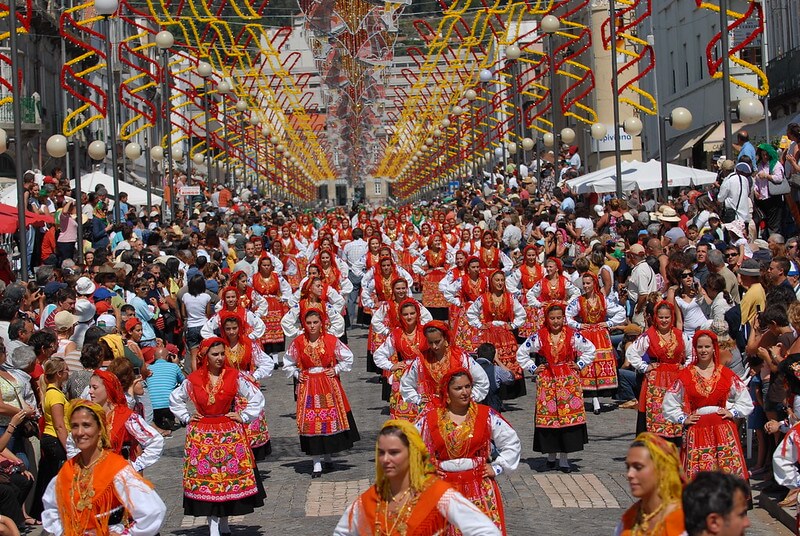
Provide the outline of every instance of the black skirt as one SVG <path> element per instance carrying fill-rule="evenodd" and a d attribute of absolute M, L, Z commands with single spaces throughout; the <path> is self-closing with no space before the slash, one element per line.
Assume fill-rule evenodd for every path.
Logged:
<path fill-rule="evenodd" d="M 380 373 L 383 371 L 375 363 L 373 354 L 371 351 L 367 351 L 366 362 L 366 368 L 367 372 L 374 373 Z"/>
<path fill-rule="evenodd" d="M 449 317 L 449 308 L 445 307 L 429 307 L 427 308 L 431 315 L 434 320 L 448 321 Z"/>
<path fill-rule="evenodd" d="M 316 435 L 312 436 L 304 435 L 300 435 L 300 442 L 301 450 L 306 454 L 312 456 L 319 456 L 329 454 L 334 454 L 352 448 L 355 442 L 360 441 L 360 435 L 351 411 L 347 411 L 347 417 L 349 429 L 332 435 Z"/>
<path fill-rule="evenodd" d="M 533 450 L 539 452 L 547 454 L 556 453 L 568 453 L 582 451 L 584 445 L 588 443 L 588 432 L 585 424 L 560 428 L 545 428 L 535 427 L 534 433 Z"/>
<path fill-rule="evenodd" d="M 501 384 L 498 390 L 498 394 L 502 400 L 512 400 L 526 395 L 527 393 L 526 379 L 524 377 L 514 381 L 510 384 Z"/>
<path fill-rule="evenodd" d="M 264 343 L 263 346 L 264 352 L 268 354 L 276 354 L 285 351 L 286 347 L 285 340 L 281 342 L 268 343 Z"/>
<path fill-rule="evenodd" d="M 369 326 L 371 322 L 372 315 L 365 313 L 362 307 L 359 306 L 357 316 L 357 324 L 364 326 Z"/>
<path fill-rule="evenodd" d="M 246 498 L 217 503 L 197 500 L 184 496 L 183 504 L 184 510 L 184 516 L 203 517 L 209 516 L 224 517 L 246 515 L 254 512 L 256 508 L 263 506 L 266 495 L 262 481 L 256 468 L 255 475 L 255 481 L 258 492 L 254 495 Z"/>
<path fill-rule="evenodd" d="M 252 449 L 254 456 L 256 462 L 264 461 L 272 452 L 271 445 L 271 440 L 266 443 L 258 447 Z"/>

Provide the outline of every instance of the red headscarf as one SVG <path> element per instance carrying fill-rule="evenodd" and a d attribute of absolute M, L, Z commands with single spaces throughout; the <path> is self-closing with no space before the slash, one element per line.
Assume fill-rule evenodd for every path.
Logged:
<path fill-rule="evenodd" d="M 114 374 L 105 370 L 97 369 L 92 374 L 101 379 L 106 390 L 108 400 L 116 406 L 122 405 L 127 408 L 127 401 L 119 378 Z"/>
<path fill-rule="evenodd" d="M 321 324 L 321 333 L 324 335 L 326 331 L 326 324 L 327 316 L 325 312 L 322 308 L 316 306 L 312 306 L 302 311 L 300 321 L 306 335 L 308 335 L 308 329 L 306 323 L 306 318 L 310 312 L 316 312 L 320 316 Z"/>
<path fill-rule="evenodd" d="M 697 342 L 700 337 L 705 336 L 709 337 L 712 341 L 714 352 L 714 358 L 713 358 L 715 366 L 719 366 L 720 362 L 720 349 L 717 335 L 713 331 L 707 330 L 697 330 L 694 334 L 692 341 L 693 353 L 693 363 L 697 363 Z"/>
<path fill-rule="evenodd" d="M 593 318 L 591 319 L 586 318 L 586 314 L 589 309 L 586 297 L 582 295 L 579 300 L 581 307 L 581 313 L 584 319 L 584 321 L 593 323 L 596 322 L 602 322 L 606 321 L 606 302 L 605 297 L 600 288 L 598 277 L 594 273 L 587 271 L 580 277 L 591 277 L 593 284 L 593 289 L 601 307 L 601 313 L 603 318 L 599 320 Z"/>
<path fill-rule="evenodd" d="M 210 337 L 212 338 L 205 339 L 201 342 L 198 353 L 198 358 L 197 362 L 199 367 L 205 367 L 206 363 L 206 357 L 211 347 L 222 344 L 221 345 L 225 346 L 226 342 L 223 338 L 219 337 Z"/>
<path fill-rule="evenodd" d="M 423 326 L 423 330 L 427 331 L 429 327 L 430 328 L 434 328 L 442 332 L 444 338 L 450 343 L 451 337 L 450 329 L 446 322 L 438 320 L 432 320 Z"/>
<path fill-rule="evenodd" d="M 468 378 L 471 384 L 474 384 L 474 380 L 469 370 L 463 367 L 458 367 L 447 372 L 442 378 L 439 385 L 440 402 L 446 406 L 448 395 L 449 384 L 453 377 L 457 375 L 465 374 Z"/>
<path fill-rule="evenodd" d="M 657 327 L 654 318 L 654 323 L 649 327 L 645 333 L 649 340 L 649 347 L 648 352 L 650 356 L 660 362 L 674 363 L 681 364 L 685 359 L 686 351 L 683 333 L 675 327 L 676 321 L 676 316 L 674 306 L 670 301 L 662 300 L 655 305 L 654 312 L 654 316 L 657 317 L 658 310 L 666 306 L 671 311 L 671 323 L 670 328 L 675 338 L 676 344 L 674 348 L 667 348 L 662 343 L 662 337 L 659 336 Z"/>

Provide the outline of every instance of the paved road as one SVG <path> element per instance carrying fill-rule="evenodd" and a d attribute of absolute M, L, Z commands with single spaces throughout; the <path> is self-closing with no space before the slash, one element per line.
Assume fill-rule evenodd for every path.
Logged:
<path fill-rule="evenodd" d="M 300 452 L 295 423 L 291 382 L 279 371 L 265 381 L 268 420 L 272 438 L 273 454 L 259 466 L 268 496 L 265 507 L 250 515 L 231 519 L 234 536 L 290 534 L 295 536 L 330 534 L 344 508 L 368 486 L 374 474 L 374 450 L 376 431 L 389 414 L 380 398 L 380 386 L 365 370 L 366 330 L 355 329 L 350 332 L 350 344 L 356 356 L 354 370 L 342 378 L 363 439 L 352 450 L 335 457 L 335 471 L 317 480 L 310 480 L 311 462 Z M 575 455 L 574 463 L 579 470 L 569 475 L 553 472 L 540 472 L 545 458 L 532 451 L 532 416 L 533 398 L 530 393 L 516 402 L 505 416 L 519 433 L 523 444 L 522 460 L 518 471 L 499 477 L 505 503 L 509 535 L 575 536 L 580 535 L 611 535 L 624 508 L 632 504 L 623 472 L 625 451 L 633 436 L 636 414 L 631 410 L 615 410 L 598 415 L 588 414 L 590 441 L 586 450 Z M 204 519 L 184 517 L 182 507 L 181 469 L 183 452 L 182 433 L 167 441 L 163 459 L 145 472 L 168 505 L 168 517 L 162 534 L 201 536 L 208 534 Z M 756 509 L 751 514 L 753 535 L 780 535 L 789 533 L 762 510 Z"/>

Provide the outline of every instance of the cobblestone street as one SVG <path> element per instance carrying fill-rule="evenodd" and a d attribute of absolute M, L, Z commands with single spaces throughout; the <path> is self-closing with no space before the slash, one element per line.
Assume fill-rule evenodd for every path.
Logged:
<path fill-rule="evenodd" d="M 267 493 L 266 505 L 252 514 L 231 519 L 233 534 L 241 536 L 262 534 L 323 535 L 331 533 L 345 507 L 369 485 L 374 475 L 374 448 L 376 431 L 389 413 L 380 397 L 380 386 L 372 375 L 365 372 L 366 330 L 354 329 L 349 332 L 351 346 L 356 356 L 354 370 L 342 377 L 362 438 L 353 450 L 335 457 L 335 470 L 312 482 L 310 460 L 300 452 L 295 423 L 291 381 L 279 370 L 266 383 L 267 414 L 272 440 L 272 455 L 259 465 Z M 621 514 L 632 502 L 624 475 L 624 455 L 633 435 L 636 413 L 631 410 L 616 410 L 588 416 L 590 440 L 586 450 L 576 454 L 572 461 L 578 470 L 568 475 L 557 472 L 543 472 L 545 458 L 532 451 L 532 388 L 528 395 L 512 404 L 512 410 L 504 414 L 520 435 L 523 444 L 522 459 L 518 471 L 499 477 L 504 500 L 509 535 L 611 535 Z M 184 433 L 180 431 L 167 441 L 163 458 L 146 473 L 168 506 L 168 517 L 161 534 L 206 536 L 205 520 L 183 516 L 181 478 Z M 788 531 L 762 510 L 756 509 L 749 514 L 754 527 L 747 534 L 760 535 L 789 535 Z"/>

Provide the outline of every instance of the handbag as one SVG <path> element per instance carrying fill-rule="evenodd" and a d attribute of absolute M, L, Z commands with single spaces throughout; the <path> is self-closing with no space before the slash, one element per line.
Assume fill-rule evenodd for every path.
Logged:
<path fill-rule="evenodd" d="M 38 437 L 39 433 L 39 427 L 38 420 L 27 416 L 16 428 L 24 438 Z M 1 375 L 0 378 L 11 386 L 14 392 L 20 408 L 23 408 L 23 403 L 15 386 Z"/>
<path fill-rule="evenodd" d="M 769 182 L 768 189 L 770 197 L 776 196 L 780 196 L 791 193 L 791 186 L 789 182 L 785 177 L 780 183 Z"/>

